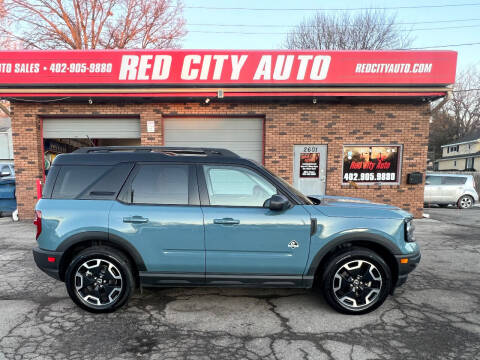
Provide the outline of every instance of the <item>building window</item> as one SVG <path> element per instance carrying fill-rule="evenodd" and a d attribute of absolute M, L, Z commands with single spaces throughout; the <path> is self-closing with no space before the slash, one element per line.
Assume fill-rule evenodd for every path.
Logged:
<path fill-rule="evenodd" d="M 472 156 L 471 158 L 467 158 L 466 161 L 466 169 L 472 169 L 473 167 L 473 162 L 474 158 Z"/>

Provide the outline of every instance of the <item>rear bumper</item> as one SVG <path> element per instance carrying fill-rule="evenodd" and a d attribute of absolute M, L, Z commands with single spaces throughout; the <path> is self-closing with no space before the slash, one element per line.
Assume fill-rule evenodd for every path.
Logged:
<path fill-rule="evenodd" d="M 398 267 L 398 278 L 395 287 L 403 285 L 408 278 L 408 274 L 414 270 L 420 262 L 421 258 L 420 252 L 415 253 L 407 255 L 395 255 Z M 408 263 L 402 263 L 400 259 L 408 259 Z"/>
<path fill-rule="evenodd" d="M 58 280 L 61 280 L 60 273 L 59 269 L 62 256 L 63 256 L 63 252 L 56 252 L 42 249 L 38 248 L 33 248 L 33 254 L 34 260 L 38 268 L 39 268 L 48 275 Z M 49 261 L 49 258 L 54 258 L 56 261 Z"/>

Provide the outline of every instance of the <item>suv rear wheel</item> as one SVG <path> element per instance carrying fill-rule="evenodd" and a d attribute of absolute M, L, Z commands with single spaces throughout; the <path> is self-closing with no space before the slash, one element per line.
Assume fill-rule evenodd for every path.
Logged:
<path fill-rule="evenodd" d="M 391 272 L 389 267 L 385 262 L 377 253 L 365 248 L 354 247 L 344 252 L 338 253 L 327 263 L 322 278 L 322 288 L 324 296 L 328 303 L 337 311 L 348 314 L 363 314 L 372 311 L 380 306 L 385 300 L 391 288 Z"/>
<path fill-rule="evenodd" d="M 457 204 L 458 208 L 463 209 L 467 209 L 472 207 L 474 203 L 474 201 L 472 197 L 468 195 L 464 195 L 458 200 Z"/>
<path fill-rule="evenodd" d="M 109 312 L 114 311 L 127 303 L 134 290 L 135 282 L 128 259 L 124 254 L 115 249 L 104 246 L 94 246 L 86 249 L 75 255 L 67 269 L 65 279 L 66 287 L 69 295 L 74 302 L 82 308 L 88 311 L 96 313 Z"/>

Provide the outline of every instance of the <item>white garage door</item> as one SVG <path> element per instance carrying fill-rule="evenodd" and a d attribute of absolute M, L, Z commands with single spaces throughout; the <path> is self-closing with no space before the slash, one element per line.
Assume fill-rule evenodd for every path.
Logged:
<path fill-rule="evenodd" d="M 43 119 L 43 137 L 47 139 L 50 138 L 79 138 L 102 139 L 107 139 L 140 138 L 140 122 L 138 118 L 57 118 L 53 119 Z"/>
<path fill-rule="evenodd" d="M 165 146 L 213 147 L 229 149 L 243 157 L 262 163 L 263 133 L 263 120 L 258 118 L 164 118 L 164 130 Z"/>

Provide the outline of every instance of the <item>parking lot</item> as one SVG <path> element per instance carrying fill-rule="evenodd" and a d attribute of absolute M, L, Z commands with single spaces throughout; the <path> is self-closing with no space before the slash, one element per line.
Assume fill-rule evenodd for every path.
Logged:
<path fill-rule="evenodd" d="M 77 308 L 70 300 L 63 285 L 37 270 L 32 259 L 31 248 L 35 245 L 33 224 L 22 222 L 13 224 L 9 218 L 0 218 L 0 359 L 128 359 L 135 358 L 158 359 L 382 359 L 480 359 L 480 210 L 432 209 L 425 209 L 431 219 L 416 220 L 417 238 L 422 248 L 422 262 L 403 287 L 378 310 L 363 316 L 340 315 L 329 308 L 322 297 L 309 291 L 297 290 L 197 288 L 187 289 L 163 289 L 145 290 L 143 295 L 136 294 L 128 306 L 113 314 L 93 315 Z"/>

